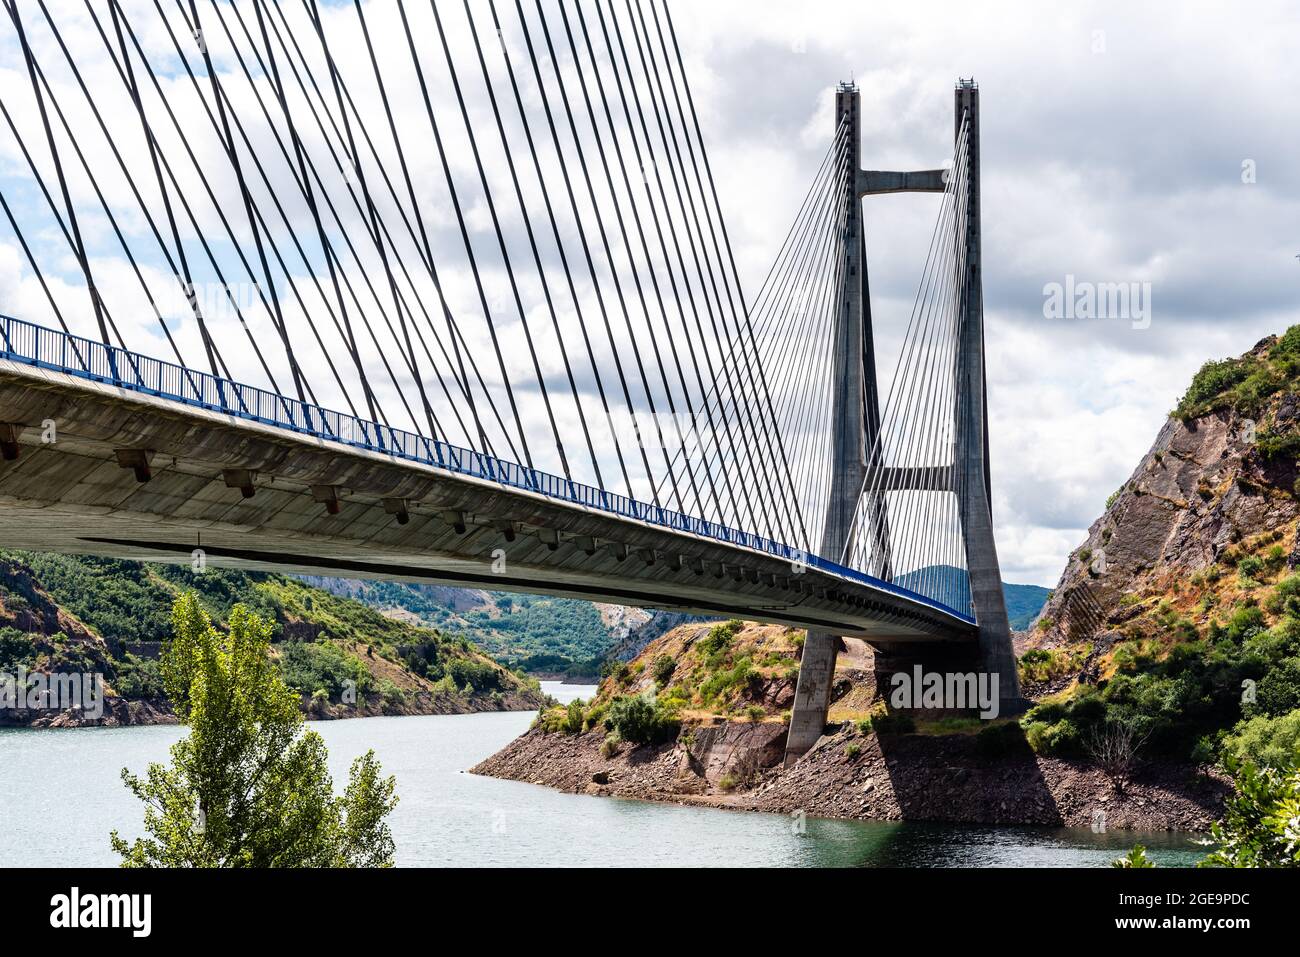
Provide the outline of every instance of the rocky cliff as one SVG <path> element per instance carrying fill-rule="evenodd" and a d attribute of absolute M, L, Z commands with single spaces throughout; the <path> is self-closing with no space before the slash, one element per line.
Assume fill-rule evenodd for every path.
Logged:
<path fill-rule="evenodd" d="M 1300 396 L 1296 390 L 1295 335 L 1286 340 L 1270 337 L 1239 359 L 1207 363 L 1128 480 L 1117 490 L 1079 548 L 1072 553 L 1059 582 L 1034 624 L 1020 637 L 1018 652 L 1039 649 L 1054 653 L 1061 665 L 1035 686 L 1030 668 L 1030 692 L 1056 690 L 1074 680 L 1096 682 L 1116 673 L 1115 650 L 1127 642 L 1148 642 L 1150 655 L 1161 659 L 1178 643 L 1197 639 L 1242 607 L 1260 607 L 1265 622 L 1272 623 L 1280 616 L 1267 591 L 1300 562 L 1297 451 L 1300 447 Z"/>

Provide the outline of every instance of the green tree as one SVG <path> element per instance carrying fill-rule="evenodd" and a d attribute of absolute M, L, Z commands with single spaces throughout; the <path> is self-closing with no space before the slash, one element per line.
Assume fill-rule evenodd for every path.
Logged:
<path fill-rule="evenodd" d="M 1229 758 L 1226 764 L 1234 779 L 1235 793 L 1227 802 L 1223 819 L 1212 825 L 1210 839 L 1217 848 L 1199 863 L 1200 867 L 1254 868 L 1300 867 L 1300 769 L 1257 768 L 1251 761 L 1239 763 Z M 1113 866 L 1124 868 L 1153 866 L 1139 844 L 1125 857 L 1112 862 Z"/>
<path fill-rule="evenodd" d="M 1125 856 L 1112 861 L 1112 867 L 1124 869 L 1144 869 L 1155 867 L 1146 854 L 1146 848 L 1139 843 Z"/>
<path fill-rule="evenodd" d="M 220 636 L 192 592 L 176 600 L 172 613 L 173 637 L 163 652 L 163 684 L 180 720 L 190 728 L 190 734 L 171 748 L 172 765 L 151 764 L 143 778 L 123 769 L 125 785 L 145 803 L 145 836 L 129 844 L 114 831 L 110 840 L 124 867 L 392 867 L 395 846 L 386 819 L 396 804 L 394 777 L 384 777 L 372 750 L 353 762 L 344 795 L 335 797 L 323 741 L 316 732 L 302 730 L 297 696 L 288 688 L 268 653 L 271 625 L 237 604 L 229 615 L 229 635 Z"/>
<path fill-rule="evenodd" d="M 1233 769 L 1236 793 L 1227 803 L 1224 818 L 1212 826 L 1211 839 L 1218 847 L 1199 866 L 1208 867 L 1300 867 L 1300 769 L 1257 768 L 1252 762 L 1247 761 Z"/>
<path fill-rule="evenodd" d="M 622 740 L 636 744 L 658 743 L 670 739 L 677 734 L 680 724 L 676 716 L 659 706 L 652 695 L 630 695 L 616 698 L 612 701 L 605 722 L 607 728 L 616 732 Z"/>

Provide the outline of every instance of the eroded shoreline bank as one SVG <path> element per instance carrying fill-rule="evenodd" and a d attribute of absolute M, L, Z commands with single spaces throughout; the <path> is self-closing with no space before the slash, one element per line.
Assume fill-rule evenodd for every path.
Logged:
<path fill-rule="evenodd" d="M 1122 788 L 1099 769 L 1086 763 L 1026 754 L 990 760 L 978 754 L 970 735 L 865 735 L 849 725 L 828 736 L 791 768 L 779 767 L 786 727 L 778 722 L 721 722 L 693 729 L 691 734 L 665 744 L 623 748 L 608 756 L 602 754 L 603 731 L 567 735 L 532 729 L 472 769 L 471 773 L 541 785 L 568 792 L 745 810 L 843 819 L 1082 827 L 1102 827 L 1111 830 L 1206 832 L 1231 788 L 1220 776 L 1188 764 L 1151 761 L 1141 764 Z"/>

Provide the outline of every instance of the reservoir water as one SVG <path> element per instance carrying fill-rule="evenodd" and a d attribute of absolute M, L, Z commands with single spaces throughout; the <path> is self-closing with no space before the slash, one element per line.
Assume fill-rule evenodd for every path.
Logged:
<path fill-rule="evenodd" d="M 821 866 L 1103 866 L 1140 841 L 1162 865 L 1191 864 L 1205 853 L 1189 836 L 1066 829 L 808 820 L 802 833 L 792 818 L 567 794 L 529 784 L 478 777 L 464 772 L 527 729 L 534 712 L 447 716 L 379 718 L 312 723 L 328 745 L 336 788 L 341 788 L 351 759 L 373 747 L 386 772 L 396 775 L 400 804 L 391 818 L 399 866 Z M 173 726 L 52 730 L 0 729 L 0 868 L 35 866 L 115 866 L 107 835 L 115 827 L 128 839 L 141 833 L 142 807 L 120 781 L 123 766 L 142 773 L 150 761 L 167 761 L 169 748 L 185 731 Z M 545 690 L 563 701 L 592 694 L 595 688 L 544 683 Z"/>

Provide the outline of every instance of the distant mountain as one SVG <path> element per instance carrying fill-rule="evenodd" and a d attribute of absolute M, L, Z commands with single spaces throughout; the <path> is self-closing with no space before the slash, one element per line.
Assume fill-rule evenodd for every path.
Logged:
<path fill-rule="evenodd" d="M 1026 629 L 1039 614 L 1052 594 L 1052 590 L 1041 586 L 1008 583 L 1004 582 L 1003 587 L 1008 615 L 1012 629 L 1018 631 Z"/>
<path fill-rule="evenodd" d="M 656 612 L 577 600 L 408 583 L 306 576 L 303 581 L 332 593 L 358 600 L 392 617 L 461 634 L 502 663 L 534 673 L 594 677 L 611 650 L 659 616 Z"/>
<path fill-rule="evenodd" d="M 597 676 L 604 660 L 628 661 L 636 657 L 647 644 L 677 625 L 702 620 L 687 615 L 574 600 L 441 586 L 323 577 L 301 576 L 310 585 L 371 606 L 390 617 L 461 634 L 505 665 L 537 674 L 564 674 L 575 678 Z M 898 583 L 937 597 L 947 597 L 956 603 L 969 600 L 965 571 L 951 566 L 934 566 L 903 575 Z M 1050 594 L 1048 589 L 1027 585 L 1003 584 L 1012 628 L 1024 630 L 1038 613 Z"/>
<path fill-rule="evenodd" d="M 923 568 L 899 576 L 895 583 L 959 607 L 969 603 L 969 586 L 966 571 L 949 565 L 936 565 Z M 1051 590 L 1040 586 L 1017 584 L 1003 582 L 1004 596 L 1011 628 L 1018 631 L 1027 628 L 1043 608 L 1051 594 Z"/>

